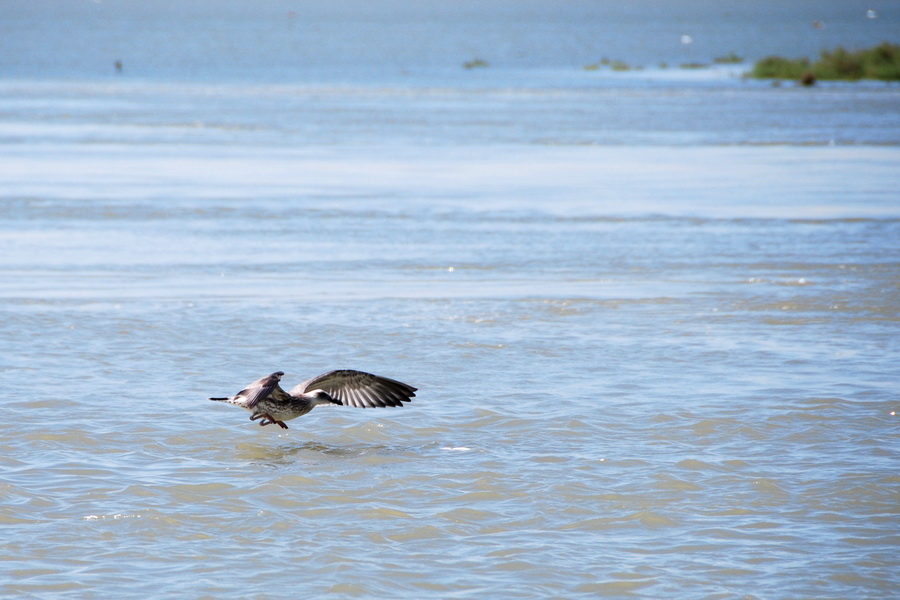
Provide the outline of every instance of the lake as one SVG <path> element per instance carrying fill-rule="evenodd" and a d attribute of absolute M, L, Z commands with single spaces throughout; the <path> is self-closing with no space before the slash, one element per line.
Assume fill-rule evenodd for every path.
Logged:
<path fill-rule="evenodd" d="M 0 377 L 7 417 L 0 427 L 0 596 L 11 598 L 390 598 L 886 598 L 898 587 L 900 467 L 900 86 L 873 82 L 778 86 L 741 77 L 754 60 L 770 53 L 813 56 L 824 46 L 862 47 L 898 38 L 898 7 L 841 2 L 483 2 L 428 3 L 186 2 L 5 2 L 0 11 Z M 322 407 L 280 429 L 260 427 L 237 408 L 207 401 L 281 369 L 285 388 L 337 367 L 359 369 L 408 382 L 420 391 L 403 409 Z M 746 59 L 740 64 L 713 63 L 731 51 Z M 621 73 L 599 63 L 604 58 L 630 63 Z"/>

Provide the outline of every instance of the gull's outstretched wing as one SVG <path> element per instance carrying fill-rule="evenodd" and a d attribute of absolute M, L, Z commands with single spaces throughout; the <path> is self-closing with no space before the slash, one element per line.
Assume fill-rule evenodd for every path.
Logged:
<path fill-rule="evenodd" d="M 241 405 L 247 408 L 253 408 L 262 400 L 274 393 L 280 397 L 285 397 L 288 395 L 279 387 L 279 382 L 284 373 L 279 370 L 250 384 L 244 389 L 234 396 L 234 400 Z"/>
<path fill-rule="evenodd" d="M 395 380 L 355 370 L 334 370 L 303 382 L 294 388 L 290 393 L 297 395 L 317 389 L 322 389 L 343 405 L 362 408 L 373 407 L 398 407 L 411 400 L 415 395 L 416 388 Z"/>

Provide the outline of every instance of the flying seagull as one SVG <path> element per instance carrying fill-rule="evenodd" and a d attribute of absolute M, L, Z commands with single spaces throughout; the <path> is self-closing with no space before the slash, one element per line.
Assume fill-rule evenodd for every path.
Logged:
<path fill-rule="evenodd" d="M 308 380 L 294 387 L 288 394 L 279 385 L 283 372 L 275 372 L 250 384 L 234 396 L 208 399 L 236 405 L 251 412 L 250 421 L 261 419 L 260 425 L 276 424 L 285 430 L 289 427 L 283 422 L 306 414 L 316 406 L 331 404 L 363 408 L 376 407 L 398 407 L 411 400 L 415 395 L 416 388 L 395 380 L 356 370 L 334 370 Z"/>

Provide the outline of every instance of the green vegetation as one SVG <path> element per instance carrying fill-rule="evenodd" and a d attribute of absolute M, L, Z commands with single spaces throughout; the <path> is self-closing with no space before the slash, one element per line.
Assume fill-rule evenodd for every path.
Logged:
<path fill-rule="evenodd" d="M 883 42 L 877 46 L 864 50 L 852 52 L 840 47 L 832 51 L 823 50 L 818 60 L 812 63 L 807 58 L 789 59 L 777 56 L 770 56 L 762 59 L 755 64 L 750 74 L 751 77 L 765 79 L 785 79 L 800 80 L 808 85 L 817 80 L 844 80 L 855 81 L 863 79 L 885 80 L 896 81 L 900 80 L 900 45 Z"/>
<path fill-rule="evenodd" d="M 734 52 L 730 52 L 728 55 L 720 57 L 716 57 L 713 62 L 717 64 L 738 64 L 743 62 L 745 60 L 741 57 L 737 56 Z"/>
<path fill-rule="evenodd" d="M 842 47 L 831 50 L 823 50 L 817 60 L 813 61 L 807 58 L 787 58 L 779 56 L 769 56 L 757 61 L 746 76 L 760 79 L 785 80 L 794 80 L 806 85 L 814 85 L 817 80 L 836 80 L 855 81 L 863 79 L 894 81 L 900 81 L 900 45 L 884 42 L 874 47 L 858 51 L 849 51 Z M 633 66 L 623 61 L 603 58 L 598 62 L 582 66 L 584 71 L 598 71 L 604 68 L 619 72 L 642 70 L 642 66 Z M 732 52 L 712 59 L 714 64 L 725 65 L 742 63 L 745 59 Z M 680 69 L 704 69 L 711 65 L 697 62 L 679 64 Z M 488 66 L 484 60 L 476 59 L 463 64 L 468 69 Z M 667 63 L 658 63 L 658 69 L 671 68 Z"/>
<path fill-rule="evenodd" d="M 805 58 L 795 59 L 789 59 L 778 56 L 770 56 L 757 61 L 751 72 L 751 77 L 762 79 L 798 79 L 809 70 L 810 66 L 809 60 Z"/>
<path fill-rule="evenodd" d="M 583 67 L 584 70 L 589 71 L 596 71 L 605 66 L 614 71 L 630 71 L 632 68 L 629 64 L 619 60 L 611 60 L 607 58 L 603 58 L 597 63 L 590 64 Z"/>
<path fill-rule="evenodd" d="M 483 68 L 488 67 L 488 62 L 479 58 L 464 62 L 463 67 L 467 69 Z"/>
<path fill-rule="evenodd" d="M 856 52 L 849 52 L 840 46 L 832 52 L 822 51 L 820 60 L 813 65 L 813 74 L 820 79 L 845 79 L 856 80 L 861 79 L 900 80 L 900 45 L 893 45 L 885 42 L 879 45 L 869 49 Z"/>

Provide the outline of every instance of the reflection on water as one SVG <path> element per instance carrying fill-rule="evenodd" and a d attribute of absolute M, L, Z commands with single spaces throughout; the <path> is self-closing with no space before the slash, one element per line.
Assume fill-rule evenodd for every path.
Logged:
<path fill-rule="evenodd" d="M 373 459 L 380 455 L 394 455 L 411 452 L 410 450 L 380 445 L 339 445 L 309 441 L 297 444 L 281 444 L 275 445 L 242 443 L 237 445 L 234 455 L 236 459 L 250 461 L 260 465 L 282 466 L 296 462 L 316 460 L 325 457 L 333 459 L 364 460 Z"/>

